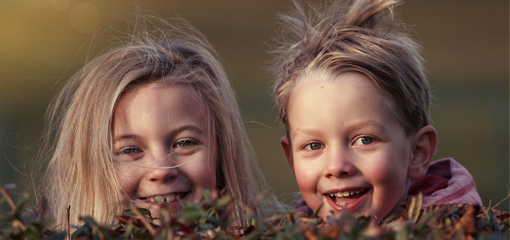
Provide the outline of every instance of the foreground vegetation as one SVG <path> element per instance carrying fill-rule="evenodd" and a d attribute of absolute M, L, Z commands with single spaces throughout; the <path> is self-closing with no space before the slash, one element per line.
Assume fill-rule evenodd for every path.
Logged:
<path fill-rule="evenodd" d="M 355 218 L 347 212 L 342 212 L 330 217 L 324 221 L 318 218 L 307 218 L 292 212 L 273 216 L 267 219 L 252 219 L 249 226 L 243 227 L 231 226 L 227 220 L 233 205 L 228 196 L 213 197 L 210 192 L 204 192 L 205 200 L 198 204 L 190 203 L 183 203 L 183 210 L 178 214 L 173 214 L 170 209 L 161 219 L 153 219 L 147 210 L 133 208 L 128 210 L 122 215 L 117 216 L 118 224 L 114 226 L 99 225 L 94 219 L 85 216 L 81 218 L 84 224 L 71 232 L 71 226 L 67 226 L 68 231 L 55 231 L 50 228 L 52 222 L 45 210 L 44 202 L 35 208 L 28 210 L 28 196 L 22 197 L 15 202 L 6 189 L 0 186 L 0 204 L 8 204 L 12 210 L 8 212 L 0 212 L 0 239 L 169 239 L 510 239 L 510 219 L 509 212 L 498 210 L 494 207 L 486 207 L 458 204 L 453 204 L 422 207 L 420 195 L 410 200 L 406 209 L 400 218 L 390 222 L 379 221 L 363 217 Z"/>

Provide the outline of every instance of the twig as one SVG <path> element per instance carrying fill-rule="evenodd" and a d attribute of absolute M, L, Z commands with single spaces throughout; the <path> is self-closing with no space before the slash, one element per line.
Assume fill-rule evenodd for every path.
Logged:
<path fill-rule="evenodd" d="M 489 203 L 488 208 L 492 210 L 493 211 L 497 210 L 496 207 L 497 207 L 505 201 L 509 199 L 510 197 L 510 192 L 508 188 L 508 185 L 507 187 L 507 196 L 501 200 L 493 206 L 491 206 L 491 203 L 492 199 Z M 480 217 L 486 213 L 481 213 L 476 216 L 479 217 Z"/>
<path fill-rule="evenodd" d="M 66 224 L 67 236 L 67 240 L 71 240 L 70 225 L 70 210 L 71 206 L 69 204 L 66 211 L 66 218 L 67 222 Z"/>
<path fill-rule="evenodd" d="M 136 207 L 131 203 L 130 202 L 130 206 L 133 211 L 136 215 L 136 216 L 140 218 L 141 221 L 147 229 L 151 234 L 153 236 L 154 236 L 156 232 L 152 225 L 148 222 L 147 221 L 146 217 L 140 213 Z"/>
<path fill-rule="evenodd" d="M 14 202 L 8 193 L 6 189 L 2 186 L 0 186 L 0 191 L 4 196 L 6 200 L 12 209 L 13 212 L 15 212 L 17 208 Z"/>
<path fill-rule="evenodd" d="M 508 185 L 507 188 L 507 196 L 500 201 L 492 207 L 493 210 L 498 206 L 505 201 L 510 198 L 510 192 L 508 188 Z"/>

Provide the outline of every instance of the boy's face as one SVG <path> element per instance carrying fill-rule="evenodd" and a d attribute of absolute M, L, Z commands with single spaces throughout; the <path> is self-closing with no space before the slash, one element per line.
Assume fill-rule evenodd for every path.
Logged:
<path fill-rule="evenodd" d="M 398 211 L 400 203 L 405 204 L 408 180 L 410 176 L 408 172 L 413 153 L 413 137 L 407 137 L 390 106 L 388 100 L 371 80 L 363 75 L 355 73 L 343 73 L 330 82 L 316 73 L 302 79 L 302 83 L 295 88 L 291 96 L 288 107 L 288 125 L 290 140 L 282 137 L 282 145 L 292 168 L 305 201 L 314 210 L 323 205 L 319 215 L 324 218 L 333 211 L 337 212 L 345 208 L 352 212 L 356 216 L 374 216 L 380 219 Z"/>

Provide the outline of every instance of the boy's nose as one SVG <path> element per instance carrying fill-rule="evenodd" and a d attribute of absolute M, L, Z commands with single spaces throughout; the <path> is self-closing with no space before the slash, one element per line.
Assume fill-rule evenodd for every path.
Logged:
<path fill-rule="evenodd" d="M 338 148 L 332 151 L 328 154 L 327 165 L 325 169 L 325 176 L 328 178 L 332 177 L 339 178 L 343 177 L 352 176 L 356 171 L 356 167 L 352 163 L 349 155 L 346 150 Z"/>

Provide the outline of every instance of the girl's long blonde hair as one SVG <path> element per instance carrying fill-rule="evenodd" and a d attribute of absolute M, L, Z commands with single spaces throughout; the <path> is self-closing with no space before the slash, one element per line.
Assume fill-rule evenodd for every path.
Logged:
<path fill-rule="evenodd" d="M 164 21 L 154 17 L 139 18 L 137 22 L 137 26 L 128 43 L 105 53 L 93 60 L 71 78 L 52 102 L 47 114 L 48 122 L 42 154 L 49 160 L 44 179 L 44 193 L 57 224 L 61 229 L 66 222 L 66 208 L 70 206 L 70 224 L 77 225 L 79 216 L 87 215 L 104 224 L 113 223 L 115 215 L 121 213 L 124 197 L 116 176 L 112 146 L 112 120 L 115 107 L 122 93 L 138 84 L 164 80 L 164 84 L 187 84 L 201 94 L 209 109 L 211 131 L 215 134 L 217 145 L 217 189 L 223 189 L 240 205 L 248 205 L 266 185 L 255 160 L 252 148 L 248 141 L 235 98 L 226 75 L 212 48 L 202 35 L 187 24 L 179 20 L 177 25 L 171 25 Z M 240 206 L 235 211 L 236 224 L 243 225 L 241 218 L 245 212 Z M 146 22 L 156 26 L 154 31 L 149 31 Z M 269 203 L 274 198 L 269 197 Z"/>

